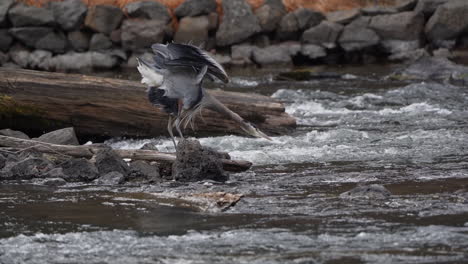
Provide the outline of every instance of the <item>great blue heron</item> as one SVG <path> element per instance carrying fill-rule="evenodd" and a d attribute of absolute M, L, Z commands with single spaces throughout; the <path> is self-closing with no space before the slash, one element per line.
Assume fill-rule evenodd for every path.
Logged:
<path fill-rule="evenodd" d="M 268 136 L 234 112 L 229 109 L 215 98 L 205 91 L 202 85 L 203 81 L 206 77 L 213 79 L 215 77 L 226 83 L 229 79 L 223 67 L 211 57 L 208 53 L 193 45 L 185 44 L 170 43 L 168 44 L 155 44 L 151 46 L 154 53 L 153 62 L 148 62 L 138 57 L 138 70 L 142 76 L 142 82 L 148 86 L 148 99 L 153 104 L 162 107 L 164 111 L 169 114 L 169 119 L 167 128 L 174 144 L 176 146 L 175 139 L 173 133 L 174 126 L 182 139 L 181 124 L 184 128 L 190 123 L 193 129 L 193 123 L 196 115 L 205 107 L 216 111 L 236 121 L 243 130 L 250 135 L 256 137 L 270 139 Z"/>

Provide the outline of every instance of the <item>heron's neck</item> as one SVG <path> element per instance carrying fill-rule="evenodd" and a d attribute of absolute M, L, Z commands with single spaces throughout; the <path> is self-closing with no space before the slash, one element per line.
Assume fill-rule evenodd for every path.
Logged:
<path fill-rule="evenodd" d="M 241 117 L 236 113 L 232 111 L 213 96 L 209 94 L 209 93 L 205 91 L 205 98 L 206 108 L 213 110 L 222 114 L 227 117 L 231 118 L 232 119 L 238 123 L 241 124 L 245 123 L 245 122 L 242 117 Z"/>

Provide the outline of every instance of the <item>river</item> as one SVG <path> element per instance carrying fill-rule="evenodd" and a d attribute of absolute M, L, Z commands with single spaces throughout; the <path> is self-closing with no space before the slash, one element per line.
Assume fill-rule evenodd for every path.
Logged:
<path fill-rule="evenodd" d="M 281 69 L 231 70 L 232 82 L 222 89 L 266 94 L 286 102 L 286 111 L 297 118 L 298 128 L 289 134 L 273 137 L 272 141 L 232 135 L 200 138 L 202 145 L 228 152 L 233 158 L 249 160 L 255 164 L 249 171 L 232 175 L 227 183 L 206 182 L 188 183 L 167 182 L 150 186 L 127 185 L 103 187 L 71 184 L 56 188 L 29 183 L 0 185 L 0 263 L 314 263 L 468 263 L 468 88 L 432 82 L 408 82 L 394 81 L 384 78 L 399 65 L 370 65 L 339 67 L 316 67 L 317 72 L 332 73 L 310 81 L 281 81 L 274 78 Z M 200 212 L 159 202 L 152 194 L 164 192 L 209 192 L 222 191 L 245 195 L 236 205 L 224 212 Z M 105 143 L 115 148 L 138 148 L 148 142 L 155 142 L 160 151 L 174 151 L 172 143 L 167 137 L 149 139 L 111 139 Z M 360 185 L 381 184 L 391 192 L 391 196 L 345 197 L 339 195 Z"/>

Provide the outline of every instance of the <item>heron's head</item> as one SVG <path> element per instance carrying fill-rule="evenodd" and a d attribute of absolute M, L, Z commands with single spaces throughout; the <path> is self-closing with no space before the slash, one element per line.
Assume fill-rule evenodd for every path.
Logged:
<path fill-rule="evenodd" d="M 260 130 L 254 125 L 248 122 L 244 122 L 241 126 L 242 130 L 244 131 L 248 134 L 254 137 L 259 138 L 264 138 L 271 141 L 271 140 L 273 140 Z"/>

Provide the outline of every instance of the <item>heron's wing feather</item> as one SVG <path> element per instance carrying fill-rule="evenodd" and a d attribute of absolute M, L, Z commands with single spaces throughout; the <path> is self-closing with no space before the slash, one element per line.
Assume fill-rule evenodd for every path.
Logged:
<path fill-rule="evenodd" d="M 142 75 L 142 79 L 141 82 L 151 87 L 155 86 L 156 87 L 161 86 L 164 80 L 164 75 L 150 63 L 140 58 L 137 58 L 138 65 L 137 68 L 141 75 Z"/>
<path fill-rule="evenodd" d="M 205 64 L 208 68 L 207 72 L 209 76 L 214 76 L 223 81 L 224 82 L 230 81 L 226 72 L 223 67 L 206 52 L 196 46 L 185 44 L 170 43 L 166 45 L 162 44 L 154 44 L 152 48 L 155 54 L 159 54 L 161 56 L 158 58 L 164 58 L 164 67 L 169 70 L 175 67 L 190 67 L 194 68 L 199 72 Z"/>

